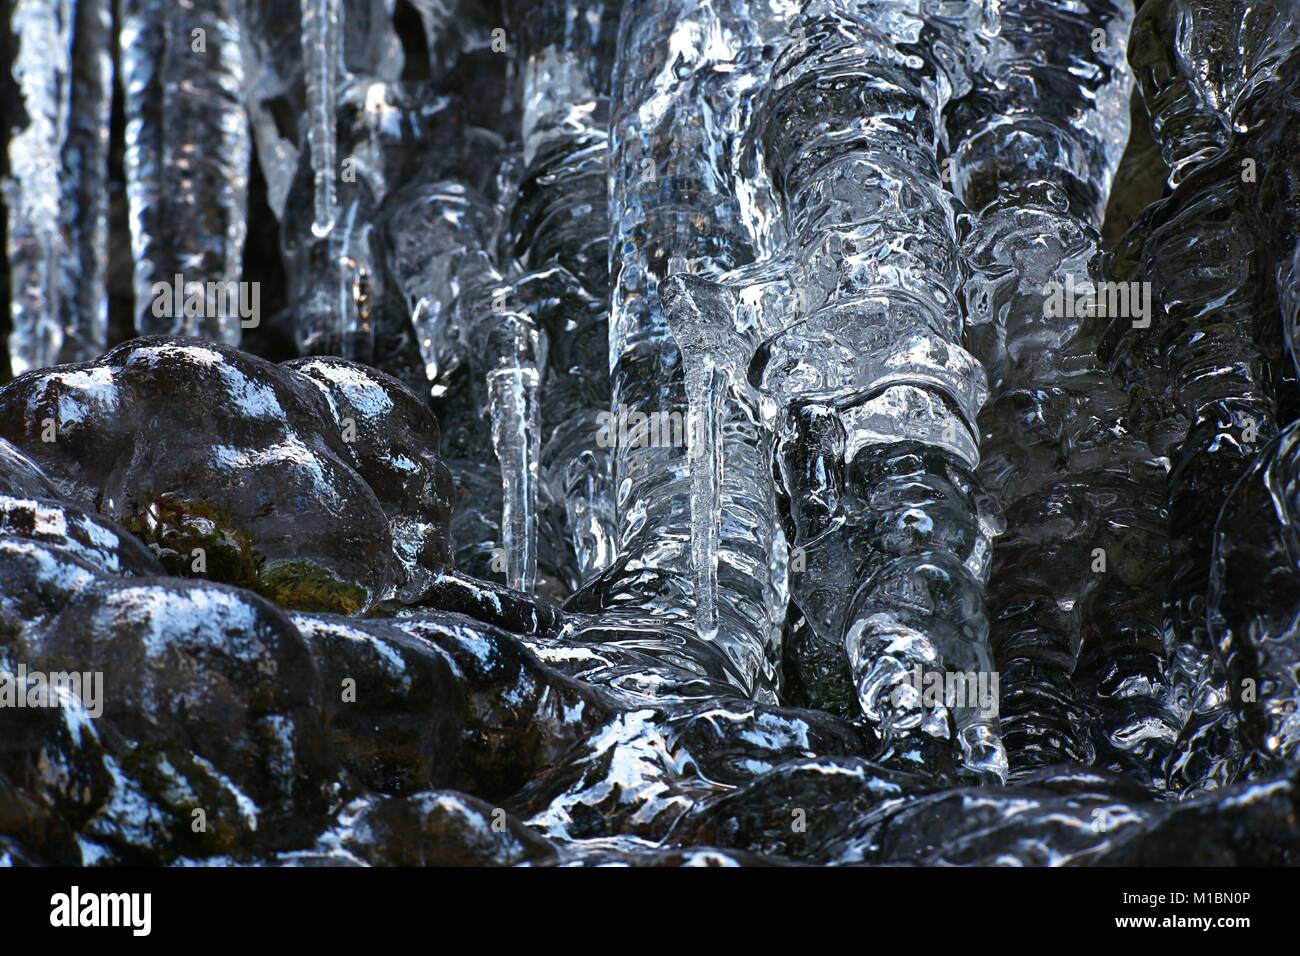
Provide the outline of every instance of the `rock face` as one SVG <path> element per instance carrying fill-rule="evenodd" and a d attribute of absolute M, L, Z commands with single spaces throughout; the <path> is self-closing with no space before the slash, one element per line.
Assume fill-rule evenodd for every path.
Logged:
<path fill-rule="evenodd" d="M 353 613 L 420 587 L 431 569 L 447 559 L 448 477 L 437 455 L 437 425 L 416 397 L 394 379 L 339 360 L 318 360 L 282 367 L 215 343 L 169 338 L 146 338 L 127 343 L 91 363 L 38 370 L 13 381 L 0 396 L 0 433 L 42 468 L 62 495 L 85 509 L 116 520 L 152 546 L 169 572 L 250 587 L 286 608 Z"/>

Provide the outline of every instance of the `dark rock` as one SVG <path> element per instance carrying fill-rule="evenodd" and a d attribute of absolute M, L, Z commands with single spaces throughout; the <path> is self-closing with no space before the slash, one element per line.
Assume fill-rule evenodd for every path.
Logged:
<path fill-rule="evenodd" d="M 430 575 L 424 588 L 408 602 L 416 609 L 431 609 L 461 614 L 517 634 L 528 636 L 553 636 L 559 633 L 565 622 L 564 614 L 558 607 L 544 600 L 486 581 L 480 580 L 452 570 L 445 570 Z"/>
<path fill-rule="evenodd" d="M 439 427 L 427 403 L 398 380 L 374 369 L 337 358 L 319 357 L 289 362 L 285 366 L 311 379 L 327 396 L 337 427 L 354 459 L 354 467 L 374 492 L 389 519 L 396 555 L 407 575 L 399 594 L 399 599 L 410 600 L 427 585 L 435 569 L 451 564 L 451 551 L 447 533 L 451 510 L 451 476 L 438 454 Z"/>
<path fill-rule="evenodd" d="M 147 575 L 161 573 L 162 567 L 150 551 L 120 526 L 75 506 L 58 501 L 0 495 L 0 535 L 31 541 L 74 558 L 99 571 L 111 574 Z"/>
<path fill-rule="evenodd" d="M 353 613 L 395 596 L 424 562 L 445 560 L 446 478 L 429 437 L 417 434 L 432 421 L 413 395 L 392 381 L 339 361 L 307 365 L 305 375 L 218 344 L 191 339 L 157 337 L 132 340 L 88 364 L 34 370 L 0 389 L 0 432 L 42 468 L 67 499 L 116 520 L 156 549 L 170 573 L 213 579 L 251 588 L 288 608 Z M 355 449 L 341 432 L 342 403 L 351 403 L 360 439 Z M 356 380 L 357 388 L 321 384 L 330 377 Z"/>
<path fill-rule="evenodd" d="M 463 697 L 452 675 L 446 656 L 431 644 L 413 637 L 384 622 L 297 614 L 292 618 L 318 663 L 333 748 L 343 765 L 368 787 L 386 794 L 403 794 L 444 785 L 455 780 L 465 718 Z"/>
<path fill-rule="evenodd" d="M 60 693 L 60 706 L 19 706 L 8 695 L 17 693 L 29 700 L 35 683 L 0 671 L 0 856 L 5 842 L 15 849 L 21 847 L 22 859 L 73 866 L 83 861 L 75 834 L 103 806 L 111 790 L 112 784 L 96 729 L 78 700 Z M 52 680 L 63 675 L 44 675 Z"/>
<path fill-rule="evenodd" d="M 11 495 L 17 497 L 29 497 L 55 499 L 59 498 L 59 493 L 52 483 L 39 468 L 10 442 L 0 439 L 0 494 Z"/>
<path fill-rule="evenodd" d="M 395 619 L 392 623 L 404 632 L 435 647 L 444 653 L 463 699 L 466 716 L 460 753 L 460 773 L 465 783 L 458 786 L 488 800 L 504 799 L 548 768 L 555 766 L 575 745 L 589 737 L 608 720 L 614 707 L 600 692 L 545 668 L 517 638 L 452 614 L 425 614 Z"/>
<path fill-rule="evenodd" d="M 272 605 L 250 593 L 219 585 L 161 579 L 104 579 L 77 592 L 45 626 L 23 632 L 11 656 L 47 672 L 71 670 L 103 673 L 103 732 L 121 774 L 112 802 L 91 831 L 126 859 L 160 861 L 175 853 L 207 855 L 307 845 L 329 805 L 333 766 L 325 738 L 319 674 L 300 633 Z"/>
<path fill-rule="evenodd" d="M 503 810 L 477 798 L 453 791 L 431 791 L 400 798 L 382 799 L 359 814 L 344 840 L 344 847 L 374 865 L 407 866 L 442 866 L 511 865 L 553 858 L 556 849 Z"/>

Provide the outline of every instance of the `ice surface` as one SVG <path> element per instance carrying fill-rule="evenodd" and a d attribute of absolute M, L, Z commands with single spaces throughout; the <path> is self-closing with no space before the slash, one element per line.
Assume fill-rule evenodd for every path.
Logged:
<path fill-rule="evenodd" d="M 234 0 L 198 0 L 181 6 L 167 0 L 124 0 L 121 6 L 120 54 L 126 118 L 126 169 L 134 266 L 136 328 L 143 334 L 187 334 L 236 345 L 241 338 L 241 315 L 228 308 L 218 283 L 240 283 L 246 226 L 250 137 L 245 104 L 239 9 Z M 191 283 L 204 292 L 195 309 L 183 306 L 174 296 L 160 297 L 157 282 L 173 288 L 177 274 L 188 301 Z"/>
<path fill-rule="evenodd" d="M 106 269 L 107 265 L 108 129 L 112 90 L 111 11 L 107 0 L 19 0 L 10 6 L 8 28 L 14 36 L 12 74 L 22 110 L 6 130 L 10 177 L 4 186 L 11 293 L 9 350 L 13 372 L 93 358 L 105 348 L 107 337 Z"/>
<path fill-rule="evenodd" d="M 1091 0 L 1068 9 L 1050 3 L 1026 2 L 1002 9 L 999 33 L 982 41 L 971 93 L 950 116 L 953 188 L 977 215 L 963 248 L 972 272 L 965 289 L 971 324 L 966 334 L 993 377 L 990 402 L 981 415 L 981 479 L 1005 512 L 1006 528 L 994 552 L 988 595 L 992 645 L 1001 679 L 1001 725 L 1014 771 L 1075 760 L 1149 773 L 1151 786 L 1163 785 L 1162 764 L 1182 723 L 1169 695 L 1160 630 L 1159 582 L 1167 566 L 1163 500 L 1166 463 L 1132 432 L 1127 399 L 1095 356 L 1102 320 L 1075 314 L 1076 295 L 1101 288 L 1099 221 L 1128 135 L 1127 100 L 1132 83 L 1123 60 L 1132 10 L 1126 2 Z M 1068 293 L 1070 309 L 1055 307 Z"/>

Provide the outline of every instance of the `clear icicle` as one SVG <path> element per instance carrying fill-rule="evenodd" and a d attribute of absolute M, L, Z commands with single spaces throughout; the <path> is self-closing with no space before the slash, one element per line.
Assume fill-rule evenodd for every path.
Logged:
<path fill-rule="evenodd" d="M 774 700 L 785 599 L 783 563 L 775 576 L 770 564 L 780 552 L 766 438 L 757 408 L 732 392 L 727 395 L 717 593 L 718 629 L 712 641 L 696 633 L 688 609 L 695 606 L 690 553 L 690 484 L 686 449 L 669 434 L 689 414 L 682 363 L 658 294 L 670 257 L 680 257 L 692 273 L 714 277 L 753 258 L 731 180 L 739 103 L 759 62 L 745 57 L 763 48 L 773 3 L 664 0 L 624 4 L 611 109 L 610 257 L 612 291 L 609 344 L 617 502 L 619 553 L 611 567 L 572 598 L 571 607 L 611 609 L 637 622 L 645 646 L 727 680 L 744 694 Z"/>
<path fill-rule="evenodd" d="M 540 451 L 539 366 L 544 364 L 539 332 L 514 316 L 506 316 L 488 340 L 490 345 L 501 349 L 501 367 L 490 370 L 486 378 L 494 447 L 500 464 L 503 489 L 502 527 L 507 586 L 526 593 L 534 591 L 537 574 L 537 510 Z"/>
<path fill-rule="evenodd" d="M 186 334 L 238 345 L 241 334 L 241 315 L 230 307 L 226 291 L 239 284 L 246 231 L 250 139 L 245 105 L 239 18 L 236 0 L 196 0 L 182 5 L 170 0 L 123 0 L 119 41 L 125 97 L 126 131 L 125 162 L 132 237 L 137 330 L 143 334 Z M 158 290 L 173 289 L 179 281 L 185 302 Z"/>
<path fill-rule="evenodd" d="M 754 348 L 734 330 L 735 296 L 721 285 L 683 275 L 670 275 L 659 289 L 668 321 L 681 354 L 688 411 L 686 435 L 690 484 L 690 559 L 696 608 L 696 624 L 698 635 L 712 641 L 717 631 L 717 579 L 724 471 L 723 423 L 728 393 L 742 378 Z M 681 265 L 673 262 L 670 272 Z"/>
<path fill-rule="evenodd" d="M 11 68 L 27 123 L 8 140 L 10 179 L 4 192 L 8 219 L 7 246 L 12 291 L 9 348 L 13 373 L 54 364 L 84 361 L 97 356 L 106 345 L 107 186 L 108 130 L 111 101 L 111 16 L 108 0 L 19 0 L 10 6 L 10 24 L 16 47 Z"/>
<path fill-rule="evenodd" d="M 307 135 L 314 186 L 312 233 L 319 239 L 332 233 L 338 212 L 335 187 L 337 174 L 336 163 L 336 117 L 342 35 L 342 0 L 301 0 L 302 44 L 307 115 Z"/>
<path fill-rule="evenodd" d="M 722 519 L 721 487 L 722 483 L 723 451 L 721 435 L 725 393 L 723 372 L 710 361 L 695 362 L 684 356 L 686 388 L 689 406 L 687 436 L 690 465 L 691 559 L 697 631 L 704 639 L 713 640 L 717 633 L 717 576 L 720 526 Z"/>
<path fill-rule="evenodd" d="M 512 22 L 517 24 L 523 85 L 522 148 L 526 165 L 510 217 L 507 242 L 522 276 L 515 283 L 519 304 L 548 335 L 552 347 L 542 393 L 542 470 L 537 517 L 545 529 L 538 556 L 542 584 L 566 594 L 613 560 L 614 514 L 613 464 L 610 449 L 598 443 L 600 417 L 609 407 L 608 374 L 608 129 L 609 97 L 620 4 L 601 0 L 525 0 L 512 4 Z"/>

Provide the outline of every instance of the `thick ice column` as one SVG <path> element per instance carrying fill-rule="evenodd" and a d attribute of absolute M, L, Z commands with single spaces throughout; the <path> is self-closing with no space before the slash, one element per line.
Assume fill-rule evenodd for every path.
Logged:
<path fill-rule="evenodd" d="M 1152 303 L 1151 327 L 1135 327 L 1129 319 L 1115 321 L 1107 337 L 1113 365 L 1125 378 L 1153 449 L 1172 462 L 1167 489 L 1173 562 L 1166 600 L 1165 627 L 1174 692 L 1188 720 L 1169 762 L 1170 786 L 1182 790 L 1222 786 L 1240 773 L 1244 751 L 1238 736 L 1239 688 L 1230 685 L 1222 653 L 1207 629 L 1205 605 L 1214 529 L 1227 492 L 1253 458 L 1278 432 L 1263 332 L 1277 317 L 1277 288 L 1267 232 L 1256 217 L 1260 179 L 1249 163 L 1267 163 L 1267 157 L 1251 155 L 1250 112 L 1241 110 L 1274 87 L 1268 52 L 1281 27 L 1282 8 L 1252 4 L 1249 17 L 1239 0 L 1159 0 L 1145 6 L 1136 21 L 1130 55 L 1156 135 L 1175 169 L 1173 194 L 1147 210 L 1117 250 L 1111 267 L 1114 279 L 1149 284 Z M 1200 140 L 1185 131 L 1211 128 L 1207 110 L 1222 131 L 1219 152 L 1192 147 Z M 1242 66 L 1223 70 L 1224 56 Z"/>
<path fill-rule="evenodd" d="M 107 0 L 18 0 L 10 5 L 9 23 L 12 73 L 24 121 L 8 141 L 10 181 L 5 197 L 12 322 L 9 349 L 14 374 L 47 365 L 90 360 L 106 346 L 107 168 L 112 81 L 110 8 Z"/>
<path fill-rule="evenodd" d="M 169 0 L 122 0 L 120 50 L 125 95 L 127 188 L 131 222 L 137 328 L 143 334 L 188 334 L 237 345 L 241 332 L 241 314 L 230 307 L 229 287 L 215 283 L 239 283 L 246 226 L 250 137 L 245 110 L 239 12 L 236 0 L 199 0 L 181 5 Z M 156 294 L 156 283 L 174 289 L 178 274 L 187 303 Z"/>
<path fill-rule="evenodd" d="M 1293 763 L 1300 751 L 1300 645 L 1296 629 L 1300 605 L 1300 422 L 1292 422 L 1271 445 L 1264 447 L 1230 493 L 1215 524 L 1207 606 L 1211 644 L 1222 653 L 1246 771 L 1259 774 L 1275 763 Z M 1257 78 L 1235 105 L 1233 126 L 1243 140 L 1238 154 L 1257 162 L 1258 186 L 1253 199 L 1253 221 L 1276 282 L 1282 329 L 1292 363 L 1298 362 L 1297 333 L 1300 321 L 1300 122 L 1300 8 L 1293 6 L 1291 19 L 1272 21 L 1267 43 L 1259 45 L 1253 58 Z"/>
<path fill-rule="evenodd" d="M 609 97 L 621 3 L 592 0 L 577 4 L 549 0 L 543 3 L 519 3 L 513 12 L 521 54 L 524 170 L 511 216 L 507 243 L 523 278 L 516 282 L 518 306 L 549 334 L 552 347 L 541 394 L 542 472 L 537 509 L 546 532 L 539 543 L 542 572 L 566 592 L 610 563 L 614 549 L 614 496 L 612 450 L 599 444 L 601 415 L 608 412 L 608 141 Z"/>
<path fill-rule="evenodd" d="M 790 287 L 783 330 L 764 341 L 751 373 L 780 410 L 776 459 L 793 530 L 792 596 L 819 642 L 845 648 L 858 704 L 888 745 L 888 759 L 938 772 L 955 757 L 975 773 L 1003 774 L 1007 760 L 997 733 L 996 696 L 982 600 L 992 530 L 973 471 L 978 459 L 973 423 L 985 396 L 985 371 L 962 347 L 961 264 L 957 247 L 954 202 L 942 186 L 937 155 L 939 115 L 962 77 L 962 50 L 984 11 L 972 5 L 814 0 L 806 4 L 756 117 L 765 165 L 781 203 L 789 242 L 782 254 Z"/>
<path fill-rule="evenodd" d="M 968 338 L 992 376 L 990 401 L 981 414 L 981 479 L 1005 511 L 1006 528 L 994 550 L 988 593 L 992 645 L 1000 676 L 1002 730 L 1013 771 L 1092 758 L 1097 743 L 1103 763 L 1146 775 L 1153 786 L 1163 782 L 1161 767 L 1180 726 L 1164 675 L 1159 595 L 1165 561 L 1164 464 L 1132 430 L 1126 397 L 1095 355 L 1101 320 L 1075 311 L 1080 301 L 1105 313 L 1108 295 L 1100 285 L 1100 220 L 1128 133 L 1129 76 L 1123 56 L 1133 9 L 1127 0 L 1093 0 L 1069 10 L 1043 0 L 1004 6 L 998 36 L 984 40 L 971 94 L 953 108 L 949 124 L 953 188 L 977 216 L 963 247 L 972 273 L 965 288 L 970 315 Z M 1083 667 L 1075 673 L 1086 634 Z"/>
<path fill-rule="evenodd" d="M 1260 773 L 1269 762 L 1292 763 L 1300 752 L 1300 643 L 1295 635 L 1300 612 L 1300 434 L 1300 422 L 1294 422 L 1257 458 L 1228 496 L 1216 526 L 1207 604 L 1211 637 L 1224 652 L 1230 690 L 1242 696 L 1237 708 L 1246 769 Z"/>
<path fill-rule="evenodd" d="M 764 434 L 756 408 L 735 391 L 728 395 L 723 427 L 725 461 L 720 495 L 716 637 L 696 633 L 689 615 L 696 602 L 690 565 L 690 487 L 686 441 L 688 412 L 682 362 L 657 292 L 671 259 L 681 259 L 681 271 L 713 277 L 753 257 L 730 180 L 738 101 L 744 82 L 743 51 L 762 48 L 767 4 L 669 0 L 626 4 L 623 10 L 612 107 L 610 238 L 612 297 L 608 360 L 614 382 L 609 436 L 615 440 L 619 555 L 612 566 L 575 598 L 575 605 L 620 608 L 653 619 L 666 651 L 700 661 L 720 655 L 734 685 L 765 700 L 773 698 L 784 592 L 768 564 L 778 540 Z"/>

